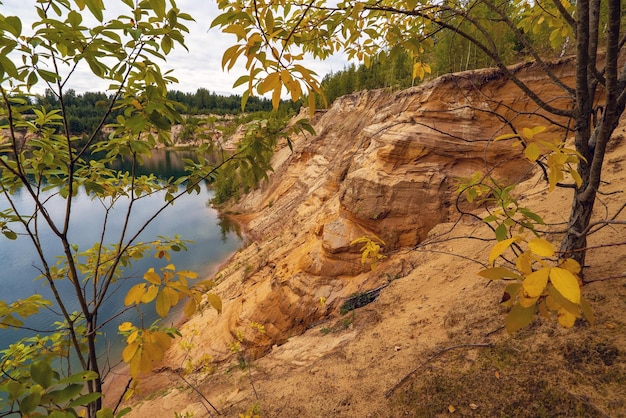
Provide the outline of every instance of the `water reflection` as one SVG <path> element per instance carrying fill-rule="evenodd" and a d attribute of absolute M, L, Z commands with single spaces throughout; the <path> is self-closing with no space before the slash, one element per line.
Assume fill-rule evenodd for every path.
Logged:
<path fill-rule="evenodd" d="M 124 310 L 123 299 L 127 290 L 139 281 L 147 269 L 152 267 L 157 271 L 171 262 L 175 268 L 196 271 L 202 279 L 213 275 L 221 263 L 241 245 L 241 234 L 231 222 L 225 222 L 209 204 L 212 194 L 206 185 L 202 185 L 200 194 L 184 194 L 158 216 L 139 236 L 140 241 L 150 241 L 159 236 L 173 236 L 178 234 L 184 239 L 193 241 L 186 251 L 172 253 L 171 260 L 153 258 L 151 253 L 124 271 L 124 279 L 117 282 L 115 292 L 111 294 L 99 317 L 104 320 Z M 7 302 L 11 302 L 37 292 L 51 300 L 51 291 L 44 281 L 35 279 L 41 271 L 41 262 L 31 242 L 23 235 L 13 242 L 0 235 L 0 298 Z M 102 219 L 107 209 L 97 200 L 93 200 L 81 190 L 73 203 L 73 217 L 69 232 L 70 239 L 82 250 L 92 247 L 99 240 L 102 233 Z M 182 158 L 190 158 L 194 152 L 168 151 L 160 150 L 155 152 L 153 158 L 145 160 L 142 169 L 146 173 L 153 173 L 165 178 L 183 175 Z M 133 213 L 129 220 L 129 236 L 137 232 L 164 202 L 165 191 L 141 199 L 133 203 Z M 105 243 L 115 242 L 125 222 L 125 211 L 130 201 L 119 200 L 114 209 L 109 211 Z M 62 320 L 56 310 L 47 310 L 28 320 L 27 327 L 36 330 L 47 330 L 54 321 Z M 52 232 L 41 227 L 39 232 L 42 244 L 48 258 L 52 260 L 62 252 L 58 239 Z M 34 330 L 0 330 L 0 349 L 6 348 L 10 343 L 22 337 L 34 335 Z M 65 200 L 50 190 L 47 205 L 49 213 L 58 220 L 64 215 Z M 104 339 L 110 337 L 117 341 L 117 324 L 125 320 L 136 319 L 138 313 L 130 310 L 103 328 Z M 13 197 L 19 208 L 32 214 L 32 203 L 25 190 L 18 190 Z M 145 312 L 144 324 L 148 325 L 157 318 L 152 305 Z M 0 211 L 9 208 L 8 203 L 2 195 L 0 201 Z M 70 296 L 72 291 L 68 282 L 61 290 Z M 70 310 L 79 308 L 70 305 Z"/>

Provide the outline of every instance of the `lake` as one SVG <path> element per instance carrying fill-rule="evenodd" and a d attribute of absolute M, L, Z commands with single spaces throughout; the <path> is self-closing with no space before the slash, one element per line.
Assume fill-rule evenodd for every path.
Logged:
<path fill-rule="evenodd" d="M 163 212 L 141 234 L 138 240 L 146 242 L 162 236 L 180 235 L 182 239 L 194 241 L 188 247 L 188 251 L 172 252 L 170 261 L 154 258 L 152 254 L 136 262 L 131 269 L 124 272 L 128 279 L 123 280 L 107 302 L 100 318 L 105 318 L 122 310 L 125 291 L 135 284 L 144 280 L 140 277 L 152 266 L 156 271 L 170 263 L 174 264 L 177 270 L 191 270 L 197 272 L 200 278 L 209 278 L 217 269 L 242 243 L 242 237 L 219 217 L 217 211 L 210 206 L 212 192 L 203 184 L 201 194 L 185 194 Z M 0 299 L 11 302 L 37 292 L 52 301 L 51 292 L 44 280 L 36 280 L 41 263 L 30 240 L 23 236 L 12 242 L 0 234 Z M 69 236 L 82 250 L 90 247 L 100 239 L 104 209 L 98 200 L 93 200 L 80 191 L 73 207 L 73 221 L 70 227 Z M 167 178 L 183 174 L 182 157 L 188 158 L 192 152 L 163 150 L 154 151 L 151 159 L 146 159 L 142 170 Z M 129 231 L 132 235 L 164 202 L 164 193 L 158 193 L 135 202 Z M 46 310 L 28 319 L 25 325 L 32 329 L 41 330 L 49 329 L 52 322 L 63 320 L 55 310 Z M 103 329 L 104 335 L 99 343 L 109 345 L 118 340 L 117 325 L 124 320 L 136 320 L 137 312 L 131 310 L 110 323 Z M 124 220 L 122 215 L 129 202 L 121 200 L 109 217 L 109 229 L 106 236 L 115 237 L 119 233 Z M 0 329 L 0 350 L 22 337 L 34 335 L 34 331 L 22 330 Z M 50 256 L 62 253 L 58 241 L 51 231 L 42 229 L 40 233 L 43 246 Z M 64 200 L 58 196 L 52 196 L 47 210 L 54 216 L 62 216 L 64 209 Z M 32 206 L 23 189 L 14 196 L 21 208 Z M 152 303 L 145 312 L 144 325 L 149 326 L 157 317 Z M 0 196 L 0 210 L 6 209 L 8 204 L 4 196 Z M 69 281 L 63 290 L 70 292 Z"/>

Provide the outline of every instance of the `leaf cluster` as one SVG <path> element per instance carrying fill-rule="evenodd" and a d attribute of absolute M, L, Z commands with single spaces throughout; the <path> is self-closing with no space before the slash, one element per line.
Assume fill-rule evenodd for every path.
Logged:
<path fill-rule="evenodd" d="M 370 265 L 372 271 L 376 269 L 378 265 L 386 256 L 381 253 L 385 244 L 385 242 L 375 235 L 371 237 L 367 236 L 359 237 L 351 242 L 350 246 L 358 244 L 365 244 L 360 248 L 361 256 L 361 263 Z"/>
<path fill-rule="evenodd" d="M 528 248 L 517 256 L 515 264 L 518 273 L 504 267 L 491 267 L 480 272 L 480 276 L 493 280 L 513 280 L 505 287 L 502 305 L 511 308 L 506 319 L 506 330 L 510 333 L 516 332 L 530 324 L 538 310 L 540 315 L 549 319 L 555 317 L 560 325 L 566 328 L 571 328 L 577 319 L 583 316 L 593 325 L 594 318 L 590 305 L 581 295 L 580 265 L 574 259 L 566 259 L 553 262 L 548 259 L 555 257 L 555 249 L 549 241 L 541 238 L 533 238 L 527 241 L 524 236 L 519 235 L 498 242 L 491 250 L 489 258 L 490 265 L 514 244 L 525 243 Z"/>
<path fill-rule="evenodd" d="M 44 416 L 59 418 L 69 418 L 78 416 L 78 411 L 82 406 L 93 402 L 101 397 L 101 393 L 85 393 L 85 383 L 98 379 L 98 374 L 92 371 L 81 371 L 66 377 L 61 377 L 52 367 L 49 359 L 37 359 L 31 363 L 24 373 L 16 379 L 6 379 L 0 382 L 0 394 L 6 396 L 6 406 L 7 410 L 2 412 L 18 414 L 25 417 Z"/>

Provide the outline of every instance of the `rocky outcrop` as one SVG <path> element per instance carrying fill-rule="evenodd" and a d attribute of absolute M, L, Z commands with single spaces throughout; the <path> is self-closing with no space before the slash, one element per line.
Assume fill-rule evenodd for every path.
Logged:
<path fill-rule="evenodd" d="M 224 309 L 220 317 L 212 312 L 192 318 L 183 327 L 183 333 L 200 332 L 202 336 L 190 354 L 171 350 L 167 362 L 177 368 L 184 357 L 211 354 L 216 362 L 233 354 L 227 349 L 237 338 L 242 339 L 248 355 L 258 357 L 330 314 L 351 294 L 375 288 L 408 273 L 411 267 L 404 264 L 398 250 L 418 244 L 434 226 L 450 220 L 457 211 L 457 180 L 479 170 L 497 177 L 518 181 L 526 176 L 531 167 L 509 141 L 493 142 L 494 137 L 510 132 L 504 120 L 515 120 L 517 126 L 549 125 L 544 137 L 556 134 L 560 128 L 541 116 L 527 116 L 538 107 L 524 97 L 516 87 L 494 70 L 483 70 L 446 76 L 405 91 L 395 92 L 380 90 L 356 93 L 337 100 L 327 112 L 317 112 L 313 120 L 316 135 L 304 134 L 293 139 L 293 153 L 286 145 L 276 151 L 273 161 L 274 171 L 263 185 L 229 208 L 245 226 L 252 242 L 236 254 L 216 277 L 221 282 L 216 290 L 223 297 Z M 358 245 L 350 245 L 354 238 L 376 235 L 385 242 L 386 259 L 375 272 L 362 263 Z M 526 64 L 514 69 L 532 87 L 540 87 L 541 94 L 558 96 L 554 87 L 546 84 L 532 65 Z M 572 66 L 565 64 L 553 69 L 566 77 Z M 261 334 L 255 324 L 262 324 L 266 331 Z"/>

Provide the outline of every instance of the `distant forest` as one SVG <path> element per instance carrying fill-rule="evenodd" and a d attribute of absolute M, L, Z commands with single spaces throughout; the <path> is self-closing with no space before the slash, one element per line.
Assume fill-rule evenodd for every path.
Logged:
<path fill-rule="evenodd" d="M 68 90 L 63 97 L 63 103 L 68 114 L 70 132 L 75 135 L 91 132 L 96 128 L 105 114 L 110 104 L 110 98 L 107 94 L 100 92 L 87 92 L 79 95 L 73 90 Z M 225 96 L 210 92 L 206 89 L 200 88 L 194 93 L 188 93 L 175 90 L 169 91 L 167 97 L 181 104 L 181 113 L 193 115 L 203 114 L 224 115 L 228 114 L 235 115 L 241 114 L 241 96 L 237 95 Z M 246 113 L 266 112 L 272 110 L 271 100 L 261 97 L 249 97 L 245 109 Z M 46 110 L 59 109 L 60 105 L 58 98 L 52 91 L 48 90 L 43 96 L 37 96 L 35 100 L 37 104 L 44 106 Z M 285 101 L 280 104 L 286 110 L 297 110 L 302 104 Z M 106 123 L 113 123 L 117 114 L 115 109 L 107 118 Z"/>
<path fill-rule="evenodd" d="M 390 88 L 396 90 L 407 88 L 419 81 L 412 78 L 413 60 L 402 48 L 384 52 L 372 60 L 370 66 L 350 64 L 342 70 L 324 76 L 321 83 L 326 99 L 316 96 L 316 108 L 324 108 L 331 105 L 336 98 L 361 90 L 383 88 Z M 423 58 L 425 63 L 430 64 L 431 72 L 427 77 L 433 77 L 446 73 L 486 67 L 490 62 L 489 58 L 469 42 L 455 34 L 440 33 L 433 41 L 434 46 Z M 109 97 L 104 93 L 87 92 L 83 94 L 76 94 L 73 90 L 69 90 L 64 97 L 64 104 L 69 117 L 69 128 L 72 134 L 78 135 L 88 132 L 92 132 L 106 112 L 109 105 Z M 167 98 L 182 104 L 181 112 L 190 115 L 206 114 L 221 115 L 231 114 L 236 115 L 241 114 L 241 96 L 237 95 L 224 96 L 211 92 L 204 88 L 200 88 L 194 94 L 175 90 L 168 92 Z M 499 39 L 501 43 L 498 47 L 506 62 L 512 63 L 524 57 L 524 47 L 517 44 L 515 39 L 508 39 L 504 34 Z M 272 108 L 271 100 L 263 97 L 251 96 L 247 101 L 245 113 L 270 112 Z M 36 101 L 47 109 L 58 109 L 60 105 L 58 99 L 50 90 L 42 96 L 37 96 Z M 294 103 L 286 100 L 281 102 L 281 110 L 285 113 L 297 112 L 302 105 L 301 101 Z M 538 36 L 535 42 L 535 49 L 541 49 L 542 44 L 547 44 L 546 40 Z M 113 122 L 116 116 L 115 110 L 107 119 L 107 123 Z M 494 23 L 493 32 L 501 30 L 499 23 Z"/>

